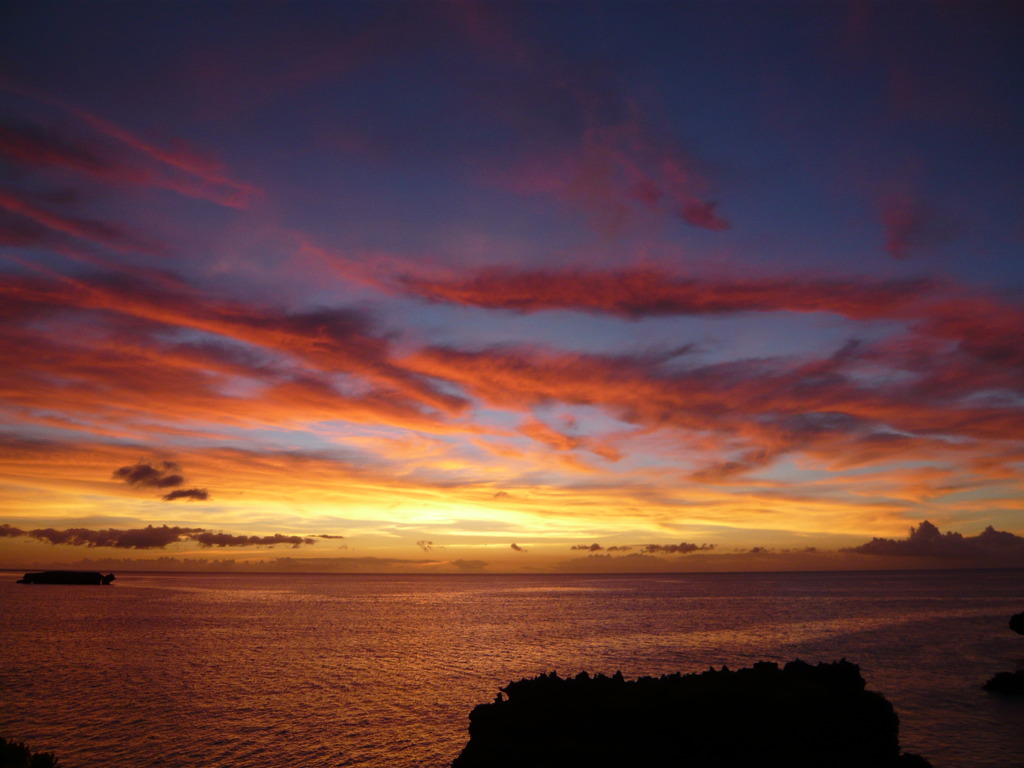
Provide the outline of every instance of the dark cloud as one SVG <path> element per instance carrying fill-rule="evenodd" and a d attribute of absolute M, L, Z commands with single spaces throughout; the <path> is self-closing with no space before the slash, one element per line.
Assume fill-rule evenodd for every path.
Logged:
<path fill-rule="evenodd" d="M 134 486 L 165 488 L 172 488 L 180 485 L 185 481 L 181 473 L 182 469 L 176 462 L 162 461 L 157 466 L 140 460 L 134 465 L 124 466 L 114 471 L 112 477 Z"/>
<path fill-rule="evenodd" d="M 520 546 L 516 543 L 513 543 L 510 545 L 512 550 L 519 552 L 524 552 L 529 551 Z"/>
<path fill-rule="evenodd" d="M 605 547 L 598 543 L 594 543 L 589 545 L 572 545 L 571 550 L 595 552 L 605 551 L 610 552 L 626 552 L 631 551 L 633 547 L 626 545 L 616 545 Z"/>
<path fill-rule="evenodd" d="M 26 535 L 26 532 L 20 529 L 7 524 L 0 524 L 0 538 L 5 537 L 14 537 Z"/>
<path fill-rule="evenodd" d="M 173 501 L 179 499 L 187 499 L 191 501 L 203 501 L 207 500 L 209 495 L 207 489 L 179 489 L 166 494 L 161 497 L 163 501 Z"/>
<path fill-rule="evenodd" d="M 162 549 L 177 542 L 192 541 L 204 547 L 229 547 L 286 545 L 296 548 L 302 545 L 313 545 L 316 539 L 340 539 L 344 536 L 328 534 L 317 534 L 306 536 L 277 534 L 269 535 L 238 535 L 210 531 L 206 529 L 163 525 L 158 527 L 151 525 L 137 529 L 115 529 L 95 530 L 83 528 L 71 528 L 60 530 L 49 528 L 25 531 L 8 524 L 0 524 L 0 537 L 24 536 L 56 545 L 95 547 L 109 547 L 127 549 Z"/>
<path fill-rule="evenodd" d="M 951 531 L 942 534 L 937 527 L 925 520 L 919 526 L 910 528 L 908 538 L 898 540 L 878 538 L 854 548 L 849 548 L 842 551 L 868 555 L 926 557 L 985 561 L 991 563 L 1003 563 L 1009 561 L 1024 565 L 1024 538 L 1008 532 L 996 530 L 990 525 L 978 536 L 970 537 Z"/>
<path fill-rule="evenodd" d="M 649 554 L 685 554 L 697 551 L 707 551 L 715 549 L 715 545 L 711 544 L 703 544 L 699 545 L 685 542 L 680 542 L 682 543 L 665 545 L 651 544 L 645 545 L 642 549 L 643 552 Z"/>
<path fill-rule="evenodd" d="M 205 531 L 191 535 L 189 538 L 204 547 L 262 546 L 272 546 L 280 544 L 288 545 L 297 548 L 304 544 L 310 545 L 314 543 L 314 538 L 295 535 L 276 534 L 267 536 L 241 535 Z"/>
<path fill-rule="evenodd" d="M 116 529 L 94 530 L 82 528 L 72 528 L 61 530 L 51 528 L 30 530 L 25 534 L 30 537 L 56 545 L 142 549 L 163 548 L 170 544 L 190 538 L 204 529 L 162 525 L 158 528 L 150 525 L 140 529 Z"/>

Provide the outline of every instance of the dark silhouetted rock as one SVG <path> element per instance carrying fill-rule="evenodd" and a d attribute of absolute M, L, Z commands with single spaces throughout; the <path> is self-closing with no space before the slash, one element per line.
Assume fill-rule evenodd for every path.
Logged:
<path fill-rule="evenodd" d="M 995 676 L 985 683 L 984 688 L 990 691 L 1003 694 L 1016 695 L 1024 695 L 1024 670 L 1018 670 L 1014 672 L 999 672 Z"/>
<path fill-rule="evenodd" d="M 42 752 L 32 753 L 29 747 L 21 742 L 0 738 L 0 768 L 60 768 L 60 763 L 52 753 Z"/>
<path fill-rule="evenodd" d="M 984 689 L 996 693 L 1014 695 L 1024 695 L 1024 670 L 1018 670 L 1014 672 L 1000 672 L 984 684 Z M 1017 633 L 1024 634 L 1024 613 L 1012 615 L 1009 621 L 1009 628 Z"/>
<path fill-rule="evenodd" d="M 928 768 L 924 758 L 899 754 L 898 719 L 890 703 L 877 693 L 867 691 L 857 665 L 844 661 L 813 666 L 799 660 L 783 667 L 764 661 L 734 672 L 725 668 L 687 675 L 676 674 L 627 681 L 618 673 L 612 677 L 582 673 L 573 678 L 560 678 L 554 673 L 510 683 L 494 703 L 478 705 L 470 715 L 470 740 L 452 768 L 624 768 L 637 765 L 646 768 L 784 765 L 788 768 L 887 768 Z"/>
<path fill-rule="evenodd" d="M 1024 635 L 1024 612 L 1012 616 L 1009 621 L 1009 626 L 1012 631 Z"/>
<path fill-rule="evenodd" d="M 95 585 L 108 585 L 116 578 L 112 573 L 105 575 L 99 572 L 77 571 L 63 571 L 59 570 L 24 574 L 26 575 L 16 583 L 33 584 Z"/>

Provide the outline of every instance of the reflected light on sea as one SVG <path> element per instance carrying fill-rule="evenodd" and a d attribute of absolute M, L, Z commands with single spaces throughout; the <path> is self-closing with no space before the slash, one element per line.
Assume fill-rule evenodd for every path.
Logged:
<path fill-rule="evenodd" d="M 657 576 L 412 576 L 181 574 L 120 574 L 112 587 L 45 587 L 14 584 L 15 576 L 0 582 L 5 664 L 0 669 L 0 735 L 26 741 L 36 750 L 54 750 L 67 768 L 222 765 L 268 768 L 294 765 L 440 768 L 448 765 L 467 740 L 468 712 L 511 680 L 553 670 L 563 673 L 621 671 L 628 677 L 800 658 L 813 662 L 845 658 L 859 663 L 870 688 L 887 695 L 901 717 L 903 749 L 924 754 L 939 768 L 1001 768 L 1024 765 L 1023 701 L 987 695 L 979 686 L 996 671 L 1013 669 L 1024 653 L 1024 639 L 1005 628 L 1009 615 L 1024 609 L 1021 572 L 964 573 L 720 574 Z"/>

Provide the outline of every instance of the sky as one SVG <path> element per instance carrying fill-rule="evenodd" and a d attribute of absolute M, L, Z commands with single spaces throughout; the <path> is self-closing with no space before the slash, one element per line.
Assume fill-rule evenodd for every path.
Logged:
<path fill-rule="evenodd" d="M 1024 142 L 1024 12 L 1018 2 L 958 2 L 150 2 L 10 0 L 0 10 L 0 567 L 79 565 L 432 572 L 652 571 L 902 567 L 999 545 L 1024 566 Z"/>

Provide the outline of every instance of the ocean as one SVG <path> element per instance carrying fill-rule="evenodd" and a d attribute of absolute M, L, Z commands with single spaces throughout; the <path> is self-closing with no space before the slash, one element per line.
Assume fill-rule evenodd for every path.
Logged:
<path fill-rule="evenodd" d="M 473 706 L 493 700 L 501 685 L 540 673 L 621 672 L 628 678 L 799 658 L 813 663 L 844 658 L 859 664 L 870 689 L 886 695 L 900 716 L 902 749 L 924 755 L 938 768 L 1011 768 L 1024 766 L 1024 700 L 984 692 L 980 686 L 996 672 L 1016 669 L 1024 656 L 1024 639 L 1006 628 L 1009 616 L 1024 609 L 1024 571 L 921 571 L 909 572 L 657 575 L 377 575 L 120 573 L 112 587 L 17 585 L 17 573 L 0 574 L 0 736 L 25 741 L 35 750 L 55 751 L 65 768 L 323 767 L 426 768 L 447 767 L 468 739 L 468 715 Z"/>

